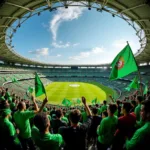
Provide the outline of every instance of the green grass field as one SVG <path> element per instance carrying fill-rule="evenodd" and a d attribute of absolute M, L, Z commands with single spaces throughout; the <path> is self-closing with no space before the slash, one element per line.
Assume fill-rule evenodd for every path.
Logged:
<path fill-rule="evenodd" d="M 74 103 L 77 99 L 82 97 L 82 96 L 86 97 L 88 103 L 91 103 L 92 100 L 96 98 L 98 102 L 102 103 L 103 100 L 109 100 L 108 97 L 108 95 L 111 95 L 115 97 L 117 96 L 116 92 L 110 88 L 100 84 L 96 82 L 60 82 L 52 82 L 52 83 L 46 86 L 46 90 L 50 105 L 51 104 L 61 104 L 61 103 L 64 98 L 68 99 Z M 37 99 L 44 100 L 42 99 L 46 96 L 44 95 L 42 95 Z"/>

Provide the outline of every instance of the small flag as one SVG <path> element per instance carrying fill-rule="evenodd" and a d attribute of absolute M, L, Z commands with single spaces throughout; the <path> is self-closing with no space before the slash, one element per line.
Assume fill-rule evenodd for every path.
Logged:
<path fill-rule="evenodd" d="M 78 98 L 76 101 L 77 104 L 80 104 L 81 102 L 80 98 L 79 100 Z"/>
<path fill-rule="evenodd" d="M 5 77 L 4 76 L 4 81 L 7 82 L 7 78 Z"/>
<path fill-rule="evenodd" d="M 91 101 L 91 102 L 93 105 L 97 103 L 97 98 L 96 98 Z"/>
<path fill-rule="evenodd" d="M 65 98 L 64 98 L 62 102 L 63 105 L 67 107 L 70 107 L 72 104 L 73 103 L 69 100 Z"/>
<path fill-rule="evenodd" d="M 27 92 L 32 93 L 33 93 L 34 89 L 33 87 L 29 86 L 27 90 Z"/>
<path fill-rule="evenodd" d="M 130 91 L 132 89 L 138 89 L 139 87 L 138 77 L 135 77 L 132 81 L 127 88 L 124 88 L 128 91 Z"/>
<path fill-rule="evenodd" d="M 147 94 L 148 90 L 148 87 L 146 83 L 144 90 L 144 94 Z"/>
<path fill-rule="evenodd" d="M 117 55 L 111 64 L 112 68 L 112 70 L 110 75 L 110 79 L 112 80 L 116 79 L 121 78 L 133 72 L 138 71 L 138 69 L 134 56 L 130 47 L 128 43 L 125 48 Z"/>
<path fill-rule="evenodd" d="M 12 82 L 15 83 L 19 81 L 15 78 L 12 78 Z"/>
<path fill-rule="evenodd" d="M 37 97 L 43 94 L 47 94 L 46 93 L 43 83 L 41 82 L 40 78 L 36 72 L 35 74 L 35 96 Z"/>

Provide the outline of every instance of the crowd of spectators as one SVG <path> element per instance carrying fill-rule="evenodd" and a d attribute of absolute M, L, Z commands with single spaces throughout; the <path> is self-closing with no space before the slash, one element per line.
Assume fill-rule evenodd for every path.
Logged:
<path fill-rule="evenodd" d="M 47 96 L 39 106 L 34 96 L 32 96 L 31 101 L 26 100 L 19 97 L 12 91 L 11 93 L 9 89 L 1 88 L 0 91 L 0 150 L 69 150 L 115 150 L 150 150 L 150 92 L 143 96 L 139 91 L 136 91 L 131 95 L 123 100 L 115 100 L 110 96 L 111 101 L 108 103 L 105 99 L 102 104 L 88 105 L 85 97 L 82 97 L 82 106 L 68 107 L 56 106 L 54 107 L 47 103 L 48 101 Z"/>

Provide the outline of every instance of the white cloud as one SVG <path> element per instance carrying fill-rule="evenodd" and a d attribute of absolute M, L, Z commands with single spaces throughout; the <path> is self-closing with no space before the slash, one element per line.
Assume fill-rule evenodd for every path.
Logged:
<path fill-rule="evenodd" d="M 56 57 L 61 57 L 62 55 L 61 54 L 57 54 Z"/>
<path fill-rule="evenodd" d="M 49 53 L 49 48 L 40 48 L 42 49 L 38 49 L 33 51 L 28 51 L 29 53 L 39 56 L 47 56 Z"/>
<path fill-rule="evenodd" d="M 75 43 L 71 46 L 75 47 L 81 44 L 79 43 Z"/>
<path fill-rule="evenodd" d="M 96 54 L 98 54 L 104 52 L 104 48 L 102 47 L 96 47 L 92 49 L 91 52 L 91 53 Z"/>
<path fill-rule="evenodd" d="M 102 47 L 97 47 L 93 48 L 91 51 L 81 52 L 79 54 L 79 55 L 69 57 L 69 59 L 74 60 L 79 60 L 90 57 L 96 56 L 96 55 L 104 52 L 104 48 Z"/>
<path fill-rule="evenodd" d="M 70 21 L 76 19 L 78 19 L 81 15 L 83 11 L 85 8 L 75 7 L 68 7 L 68 9 L 62 8 L 58 8 L 58 9 L 57 13 L 53 16 L 53 18 L 50 22 L 50 26 L 49 28 L 53 35 L 53 40 L 56 40 L 57 36 L 57 32 L 59 27 L 62 22 L 66 21 Z"/>
<path fill-rule="evenodd" d="M 61 41 L 57 42 L 53 42 L 51 45 L 55 48 L 62 48 L 75 47 L 79 45 L 81 43 L 77 43 L 71 44 L 70 42 L 64 43 Z"/>
<path fill-rule="evenodd" d="M 55 48 L 65 48 L 70 47 L 70 43 L 68 42 L 64 44 L 63 44 L 61 40 L 59 43 L 55 42 L 52 43 L 52 46 Z"/>

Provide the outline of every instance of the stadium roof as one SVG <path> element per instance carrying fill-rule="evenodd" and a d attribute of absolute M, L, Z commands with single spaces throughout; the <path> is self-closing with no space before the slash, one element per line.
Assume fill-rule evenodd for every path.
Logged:
<path fill-rule="evenodd" d="M 113 17 L 117 16 L 123 19 L 136 30 L 136 35 L 140 38 L 141 47 L 135 55 L 138 63 L 150 62 L 150 4 L 149 0 L 121 0 L 123 1 L 118 0 L 114 0 L 82 1 L 72 1 L 38 0 L 1 0 L 0 3 L 0 60 L 1 60 L 7 63 L 14 63 L 31 65 L 48 66 L 68 66 L 70 65 L 48 64 L 34 61 L 23 57 L 16 53 L 11 44 L 12 42 L 12 38 L 15 33 L 17 29 L 21 27 L 21 24 L 34 15 L 40 15 L 41 12 L 46 10 L 53 11 L 57 9 L 57 7 L 63 7 L 67 8 L 69 6 L 79 6 L 91 8 L 96 8 L 98 12 L 105 11 L 111 13 Z M 91 65 L 94 66 L 103 66 L 109 64 L 104 64 L 102 65 Z M 80 66 L 86 66 L 85 64 Z"/>

